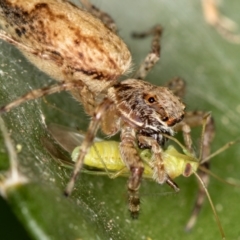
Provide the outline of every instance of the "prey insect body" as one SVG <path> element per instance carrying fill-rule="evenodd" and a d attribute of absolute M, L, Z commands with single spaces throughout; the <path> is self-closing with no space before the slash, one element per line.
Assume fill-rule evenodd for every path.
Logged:
<path fill-rule="evenodd" d="M 93 144 L 86 155 L 84 161 L 84 165 L 86 169 L 93 169 L 86 172 L 91 174 L 96 169 L 96 174 L 103 175 L 109 174 L 110 178 L 120 176 L 129 176 L 129 170 L 121 159 L 121 155 L 119 149 L 119 142 L 116 141 L 104 140 L 100 138 L 95 138 Z M 77 161 L 81 145 L 85 137 L 85 133 L 78 132 L 62 126 L 54 124 L 49 124 L 48 129 L 53 137 L 62 148 L 71 154 L 71 160 L 57 157 L 48 145 L 48 141 L 43 143 L 46 148 L 53 157 L 64 167 L 74 167 L 74 163 Z M 181 175 L 190 176 L 192 173 L 184 174 L 186 166 L 190 164 L 192 170 L 190 172 L 196 171 L 200 164 L 199 160 L 184 147 L 181 145 L 184 153 L 180 153 L 173 145 L 170 145 L 161 153 L 165 163 L 165 169 L 172 180 Z M 138 148 L 138 152 L 144 164 L 144 178 L 147 178 L 158 181 L 153 175 L 155 161 L 154 160 L 150 149 L 142 149 Z M 173 141 L 177 141 L 175 137 Z"/>

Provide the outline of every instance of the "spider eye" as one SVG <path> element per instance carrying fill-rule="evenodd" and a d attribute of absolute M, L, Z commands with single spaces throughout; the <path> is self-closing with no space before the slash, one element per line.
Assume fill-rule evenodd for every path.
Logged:
<path fill-rule="evenodd" d="M 165 116 L 167 117 L 163 117 L 162 119 L 164 122 L 169 120 L 169 117 Z"/>
<path fill-rule="evenodd" d="M 154 103 L 155 101 L 154 97 L 149 97 L 148 100 L 149 103 Z"/>

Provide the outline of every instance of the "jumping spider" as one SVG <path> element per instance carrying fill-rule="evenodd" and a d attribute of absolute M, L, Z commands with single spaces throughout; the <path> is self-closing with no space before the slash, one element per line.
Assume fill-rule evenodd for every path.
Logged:
<path fill-rule="evenodd" d="M 128 72 L 131 67 L 131 55 L 126 45 L 116 34 L 116 26 L 110 16 L 102 12 L 85 0 L 80 1 L 85 9 L 84 11 L 70 2 L 62 0 L 34 0 L 30 1 L 24 0 L 1 0 L 0 5 L 0 24 L 3 30 L 0 31 L 0 38 L 14 45 L 36 66 L 59 82 L 55 85 L 31 91 L 18 99 L 1 108 L 1 112 L 6 112 L 26 101 L 64 90 L 70 91 L 73 96 L 82 103 L 86 113 L 92 118 L 71 178 L 65 191 L 66 196 L 70 195 L 73 190 L 75 182 L 83 164 L 84 158 L 90 147 L 99 128 L 106 134 L 110 136 L 120 132 L 120 152 L 124 162 L 131 173 L 128 182 L 129 208 L 132 218 L 137 218 L 140 207 L 138 191 L 144 169 L 144 165 L 139 156 L 136 147 L 151 149 L 153 155 L 158 163 L 156 171 L 158 181 L 161 185 L 165 182 L 179 192 L 178 186 L 166 173 L 162 156 L 163 146 L 167 138 L 163 134 L 172 136 L 175 130 L 186 130 L 188 125 L 201 125 L 203 113 L 198 111 L 194 114 L 184 112 L 185 106 L 179 98 L 182 94 L 183 87 L 173 88 L 173 86 L 184 86 L 179 78 L 169 83 L 167 87 L 156 86 L 142 80 L 157 62 L 160 55 L 160 40 L 162 33 L 162 28 L 158 25 L 147 32 L 133 35 L 137 38 L 153 35 L 151 50 L 133 77 L 120 82 L 119 77 Z M 209 155 L 211 142 L 214 134 L 213 118 L 207 121 L 203 144 L 203 158 Z"/>

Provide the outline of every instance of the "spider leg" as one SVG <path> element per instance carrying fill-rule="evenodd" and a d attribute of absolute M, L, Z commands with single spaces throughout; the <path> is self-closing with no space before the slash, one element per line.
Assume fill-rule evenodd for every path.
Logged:
<path fill-rule="evenodd" d="M 155 65 L 158 61 L 160 57 L 160 52 L 161 48 L 160 45 L 160 41 L 162 34 L 162 28 L 159 24 L 148 31 L 147 32 L 139 33 L 132 33 L 133 37 L 138 38 L 144 38 L 148 36 L 149 35 L 153 35 L 153 38 L 151 46 L 151 50 L 148 55 L 147 55 L 137 71 L 136 72 L 133 77 L 136 79 L 144 79 L 148 73 Z"/>

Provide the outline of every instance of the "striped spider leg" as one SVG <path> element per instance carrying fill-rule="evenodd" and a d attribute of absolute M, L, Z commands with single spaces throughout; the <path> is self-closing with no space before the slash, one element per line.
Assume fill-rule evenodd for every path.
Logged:
<path fill-rule="evenodd" d="M 234 30 L 237 29 L 237 24 L 232 20 L 223 15 L 219 12 L 218 5 L 218 1 L 216 0 L 201 0 L 205 21 L 210 25 L 215 28 L 220 35 L 224 38 L 230 42 L 237 44 L 240 44 L 240 35 L 234 33 Z"/>

